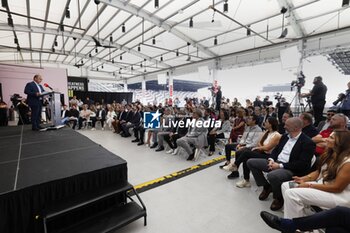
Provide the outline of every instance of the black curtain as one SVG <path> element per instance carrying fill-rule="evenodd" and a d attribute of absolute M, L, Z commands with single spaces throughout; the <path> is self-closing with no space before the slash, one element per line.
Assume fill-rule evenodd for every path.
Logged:
<path fill-rule="evenodd" d="M 121 103 L 123 100 L 124 99 L 129 103 L 133 102 L 132 101 L 133 93 L 131 92 L 117 92 L 119 93 L 113 92 L 87 92 L 77 91 L 73 91 L 73 94 L 77 96 L 77 99 L 81 99 L 83 101 L 88 97 L 95 102 L 97 102 L 101 103 L 103 98 L 105 104 L 110 104 L 114 101 L 118 102 L 116 103 Z"/>

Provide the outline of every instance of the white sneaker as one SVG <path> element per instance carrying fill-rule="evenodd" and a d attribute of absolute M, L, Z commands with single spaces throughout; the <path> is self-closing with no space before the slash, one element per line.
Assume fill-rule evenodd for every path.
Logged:
<path fill-rule="evenodd" d="M 232 171 L 237 171 L 237 167 L 232 163 L 228 164 L 228 165 L 223 167 L 224 170 L 234 172 Z"/>
<path fill-rule="evenodd" d="M 247 187 L 247 188 L 251 187 L 251 186 L 250 182 L 244 179 L 236 183 L 236 187 L 243 188 Z"/>
<path fill-rule="evenodd" d="M 177 155 L 177 154 L 179 150 L 177 147 L 173 152 L 172 155 Z"/>
<path fill-rule="evenodd" d="M 90 130 L 94 131 L 97 129 L 93 128 Z"/>
<path fill-rule="evenodd" d="M 168 154 L 171 154 L 175 151 L 173 149 L 171 149 L 165 152 Z"/>

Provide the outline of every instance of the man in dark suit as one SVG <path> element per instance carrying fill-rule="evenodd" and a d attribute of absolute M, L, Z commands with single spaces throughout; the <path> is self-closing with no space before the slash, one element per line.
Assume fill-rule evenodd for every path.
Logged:
<path fill-rule="evenodd" d="M 302 176 L 309 173 L 311 166 L 311 161 L 315 151 L 315 144 L 309 137 L 302 133 L 303 123 L 301 119 L 297 117 L 293 117 L 288 119 L 285 124 L 285 128 L 288 133 L 283 135 L 279 143 L 268 157 L 268 159 L 249 159 L 247 163 L 255 179 L 258 186 L 263 186 L 264 188 L 262 192 L 259 196 L 259 200 L 265 200 L 272 191 L 273 193 L 274 200 L 271 205 L 271 210 L 280 210 L 283 206 L 283 199 L 281 189 L 281 184 L 286 181 L 292 180 L 292 176 Z M 267 180 L 262 172 L 268 172 Z"/>
<path fill-rule="evenodd" d="M 27 102 L 31 109 L 31 114 L 32 130 L 37 131 L 43 128 L 40 125 L 41 118 L 42 104 L 42 100 L 41 93 L 44 93 L 44 88 L 39 84 L 41 83 L 43 79 L 41 75 L 38 74 L 33 77 L 33 81 L 26 84 L 25 88 L 24 93 L 27 94 Z"/>
<path fill-rule="evenodd" d="M 216 93 L 216 105 L 215 110 L 219 111 L 221 107 L 221 103 L 222 95 L 221 86 L 218 86 L 218 89 Z"/>

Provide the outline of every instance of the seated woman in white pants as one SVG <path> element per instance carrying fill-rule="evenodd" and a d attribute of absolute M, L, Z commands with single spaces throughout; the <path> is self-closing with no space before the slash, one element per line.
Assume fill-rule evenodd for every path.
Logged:
<path fill-rule="evenodd" d="M 343 206 L 350 207 L 350 131 L 338 130 L 332 133 L 329 138 L 326 139 L 327 147 L 327 151 L 321 156 L 318 170 L 315 171 L 304 177 L 293 177 L 296 184 L 296 188 L 291 188 L 289 182 L 282 183 L 282 191 L 284 199 L 284 218 L 293 218 L 302 217 L 306 215 L 304 210 L 308 207 L 313 205 L 328 209 L 338 206 Z"/>

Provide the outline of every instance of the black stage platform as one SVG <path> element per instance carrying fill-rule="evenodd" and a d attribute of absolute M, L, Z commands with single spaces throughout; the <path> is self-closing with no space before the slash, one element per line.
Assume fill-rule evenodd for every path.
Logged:
<path fill-rule="evenodd" d="M 31 130 L 30 126 L 22 127 L 0 127 L 0 229 L 0 233 L 26 233 L 33 232 L 37 233 L 44 232 L 43 225 L 43 219 L 51 209 L 59 209 L 65 199 L 71 200 L 83 198 L 85 194 L 100 190 L 127 185 L 127 165 L 125 161 L 79 133 L 67 128 L 55 131 L 38 132 Z M 94 212 L 116 203 L 125 202 L 125 195 L 121 195 L 91 208 L 83 211 L 66 216 L 52 224 L 51 230 L 57 230 L 57 226 L 62 227 L 70 221 L 76 221 L 78 215 L 88 215 L 89 211 Z"/>

